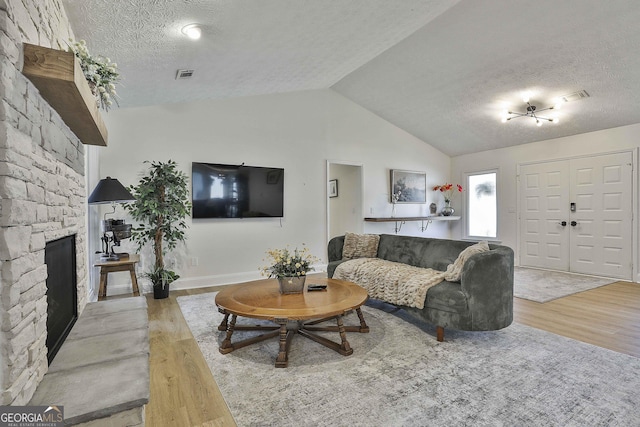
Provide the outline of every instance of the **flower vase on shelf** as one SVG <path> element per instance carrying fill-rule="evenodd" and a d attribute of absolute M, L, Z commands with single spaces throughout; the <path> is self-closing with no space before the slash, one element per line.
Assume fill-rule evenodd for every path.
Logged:
<path fill-rule="evenodd" d="M 451 201 L 453 196 L 457 193 L 463 192 L 463 187 L 459 184 L 454 184 L 446 183 L 443 185 L 437 185 L 433 187 L 433 191 L 439 191 L 443 195 L 445 203 L 445 207 L 441 211 L 441 216 L 452 216 L 455 211 L 451 206 Z"/>
<path fill-rule="evenodd" d="M 455 211 L 454 208 L 452 208 L 450 204 L 452 202 L 449 200 L 445 199 L 445 206 L 442 210 L 441 212 L 443 216 L 451 216 L 453 215 Z"/>
<path fill-rule="evenodd" d="M 297 294 L 303 292 L 306 278 L 306 275 L 300 276 L 294 276 L 278 277 L 279 289 L 281 294 Z"/>
<path fill-rule="evenodd" d="M 391 216 L 392 218 L 395 217 L 396 211 L 396 204 L 400 199 L 402 193 L 399 189 L 397 192 L 393 192 L 391 196 L 391 200 L 392 206 Z"/>

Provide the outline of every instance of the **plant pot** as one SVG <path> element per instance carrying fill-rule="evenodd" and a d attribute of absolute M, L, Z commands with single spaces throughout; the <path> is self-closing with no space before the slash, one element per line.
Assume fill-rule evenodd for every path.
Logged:
<path fill-rule="evenodd" d="M 279 285 L 279 289 L 281 294 L 298 294 L 303 292 L 306 278 L 306 276 L 294 276 L 290 277 L 286 277 L 278 278 Z"/>
<path fill-rule="evenodd" d="M 450 205 L 450 201 L 446 201 L 445 203 L 445 207 L 443 208 L 441 212 L 443 216 L 451 216 L 454 214 L 455 210 Z"/>
<path fill-rule="evenodd" d="M 168 298 L 169 294 L 170 287 L 168 283 L 164 286 L 162 286 L 162 284 L 154 284 L 153 287 L 154 295 L 154 299 L 163 299 Z"/>

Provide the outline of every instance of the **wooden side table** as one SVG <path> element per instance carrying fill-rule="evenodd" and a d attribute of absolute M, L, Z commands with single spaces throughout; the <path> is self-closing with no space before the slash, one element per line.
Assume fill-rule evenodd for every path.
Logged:
<path fill-rule="evenodd" d="M 108 274 L 114 272 L 129 271 L 130 273 L 132 285 L 132 292 L 134 296 L 140 296 L 135 270 L 135 265 L 140 259 L 138 254 L 130 254 L 129 257 L 117 261 L 105 260 L 99 260 L 94 263 L 94 267 L 100 267 L 100 285 L 98 299 L 100 301 L 106 299 L 107 293 Z"/>

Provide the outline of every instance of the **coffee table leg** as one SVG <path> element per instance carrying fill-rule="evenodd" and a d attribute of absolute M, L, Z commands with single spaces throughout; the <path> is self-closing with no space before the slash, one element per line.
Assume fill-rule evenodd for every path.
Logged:
<path fill-rule="evenodd" d="M 365 321 L 364 317 L 362 313 L 361 308 L 357 308 L 356 311 L 357 314 L 360 322 L 360 327 L 359 332 L 363 333 L 367 333 L 369 332 L 369 328 Z"/>
<path fill-rule="evenodd" d="M 317 331 L 334 332 L 338 332 L 337 326 L 315 326 L 319 324 L 330 320 L 334 320 L 337 316 L 332 316 L 311 321 L 305 322 L 303 328 L 307 331 Z M 357 308 L 356 311 L 360 324 L 359 326 L 349 326 L 345 325 L 343 329 L 347 332 L 351 332 L 368 333 L 371 331 L 365 321 L 361 308 Z M 345 315 L 351 313 L 349 312 L 345 312 Z"/>
<path fill-rule="evenodd" d="M 337 316 L 337 321 L 338 329 L 341 339 L 341 344 L 340 348 L 339 353 L 343 355 L 351 355 L 353 352 L 353 350 L 348 342 L 346 338 L 346 332 L 343 323 L 342 319 L 342 315 Z"/>
<path fill-rule="evenodd" d="M 279 319 L 275 319 L 280 326 L 279 341 L 279 352 L 274 366 L 282 368 L 287 367 L 288 363 L 288 353 L 289 345 L 292 335 L 288 333 L 287 327 L 287 323 L 286 319 L 283 320 Z"/>
<path fill-rule="evenodd" d="M 235 349 L 231 343 L 231 338 L 234 330 L 237 317 L 235 314 L 231 316 L 231 320 L 227 328 L 226 336 L 221 345 L 219 349 L 220 353 L 225 354 L 229 353 Z M 224 322 L 228 316 L 226 314 Z"/>
<path fill-rule="evenodd" d="M 226 331 L 228 327 L 228 323 L 229 313 L 224 312 L 224 317 L 219 326 L 218 325 L 218 330 L 221 331 Z"/>

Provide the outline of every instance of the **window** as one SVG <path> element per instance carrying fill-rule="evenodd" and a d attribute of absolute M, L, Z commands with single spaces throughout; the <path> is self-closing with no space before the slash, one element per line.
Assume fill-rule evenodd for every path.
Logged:
<path fill-rule="evenodd" d="M 467 238 L 497 238 L 497 170 L 467 174 L 466 184 L 467 192 Z"/>

